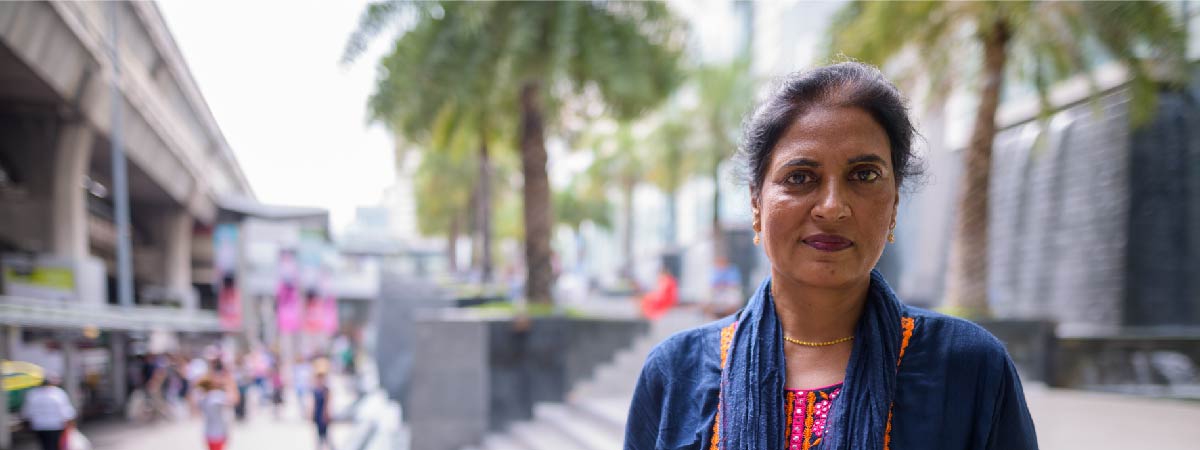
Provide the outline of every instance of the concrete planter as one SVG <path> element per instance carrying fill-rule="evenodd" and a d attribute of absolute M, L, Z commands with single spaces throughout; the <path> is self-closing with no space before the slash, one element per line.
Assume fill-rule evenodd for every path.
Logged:
<path fill-rule="evenodd" d="M 513 422 L 531 418 L 535 403 L 563 401 L 572 384 L 587 377 L 599 365 L 609 360 L 617 350 L 628 346 L 648 328 L 646 321 L 584 318 L 542 317 L 519 322 L 510 317 L 486 317 L 460 312 L 441 311 L 414 321 L 413 362 L 409 387 L 404 391 L 404 416 L 412 431 L 412 449 L 417 450 L 454 450 L 478 443 L 487 432 L 501 430 Z"/>
<path fill-rule="evenodd" d="M 1023 382 L 1027 383 L 1033 381 L 1048 383 L 1053 382 L 1057 349 L 1056 324 L 1050 321 L 989 319 L 976 322 L 1003 342 L 1009 354 L 1016 366 Z"/>

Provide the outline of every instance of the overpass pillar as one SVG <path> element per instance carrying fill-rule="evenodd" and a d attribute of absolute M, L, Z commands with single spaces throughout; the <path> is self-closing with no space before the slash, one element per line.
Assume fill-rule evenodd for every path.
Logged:
<path fill-rule="evenodd" d="M 162 219 L 163 278 L 163 285 L 174 295 L 179 296 L 182 307 L 186 310 L 194 310 L 197 306 L 196 297 L 193 292 L 192 277 L 191 251 L 193 231 L 193 219 L 186 209 L 180 208 L 166 214 Z"/>
<path fill-rule="evenodd" d="M 51 250 L 55 255 L 72 259 L 81 259 L 88 256 L 87 199 L 83 186 L 83 181 L 87 174 L 94 138 L 94 134 L 84 122 L 64 124 L 59 133 L 55 149 L 53 170 L 51 174 L 52 184 L 52 198 L 50 214 L 50 234 Z"/>

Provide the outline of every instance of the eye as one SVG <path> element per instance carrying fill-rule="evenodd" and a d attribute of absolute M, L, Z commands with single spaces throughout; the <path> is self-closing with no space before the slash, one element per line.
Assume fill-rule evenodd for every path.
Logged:
<path fill-rule="evenodd" d="M 853 181 L 868 182 L 873 182 L 881 177 L 880 171 L 873 169 L 859 169 L 851 173 L 851 178 Z"/>
<path fill-rule="evenodd" d="M 811 174 L 804 172 L 796 172 L 787 176 L 786 180 L 784 181 L 788 184 L 798 185 L 807 183 L 812 181 L 813 177 Z"/>

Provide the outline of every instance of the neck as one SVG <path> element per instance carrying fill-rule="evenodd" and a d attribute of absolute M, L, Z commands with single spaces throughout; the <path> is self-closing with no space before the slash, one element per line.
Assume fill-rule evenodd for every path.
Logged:
<path fill-rule="evenodd" d="M 778 273 L 772 273 L 772 289 L 775 301 L 775 308 L 785 335 L 798 340 L 820 342 L 852 336 L 864 308 L 870 280 L 868 276 L 847 286 L 831 288 L 815 287 L 797 282 Z"/>

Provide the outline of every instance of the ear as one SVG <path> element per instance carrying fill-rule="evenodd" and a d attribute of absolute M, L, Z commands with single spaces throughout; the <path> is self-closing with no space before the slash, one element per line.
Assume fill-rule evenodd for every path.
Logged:
<path fill-rule="evenodd" d="M 749 199 L 753 217 L 754 219 L 758 219 L 761 210 L 760 205 L 760 199 L 759 195 L 755 192 L 751 191 Z"/>
<path fill-rule="evenodd" d="M 897 220 L 898 214 L 898 209 L 900 198 L 898 191 L 895 196 L 893 207 L 893 214 L 892 223 L 894 227 Z"/>

